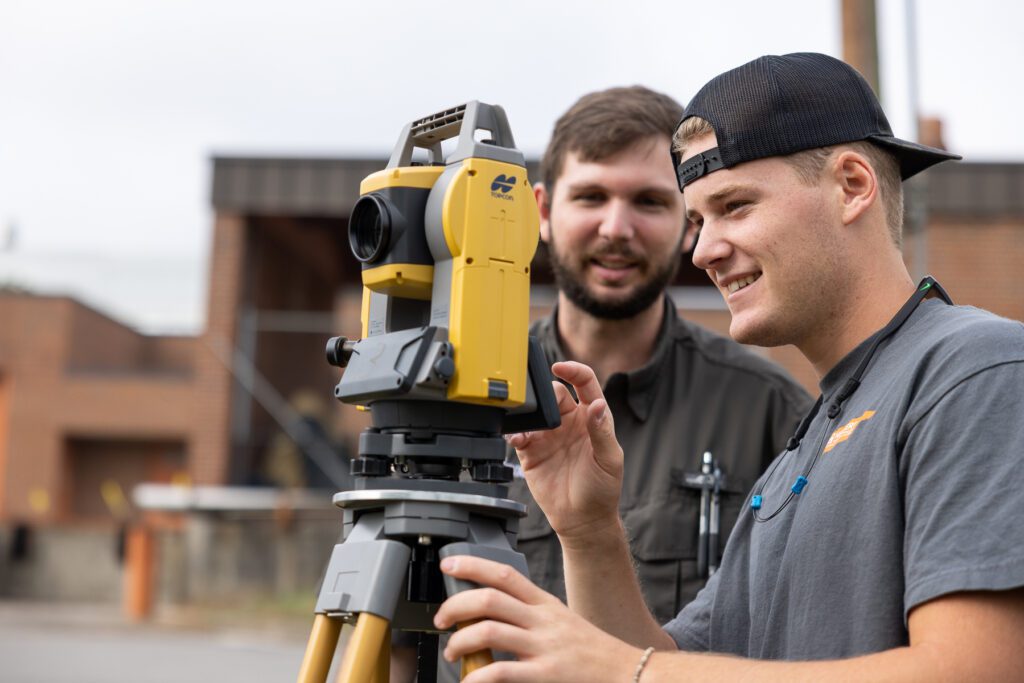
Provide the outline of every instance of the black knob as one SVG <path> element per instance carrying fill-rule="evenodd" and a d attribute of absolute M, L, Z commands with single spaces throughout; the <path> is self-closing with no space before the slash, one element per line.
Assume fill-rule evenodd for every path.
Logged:
<path fill-rule="evenodd" d="M 500 462 L 480 462 L 471 466 L 471 476 L 474 481 L 490 483 L 504 483 L 513 480 L 513 469 Z"/>
<path fill-rule="evenodd" d="M 341 336 L 331 338 L 327 341 L 326 354 L 327 361 L 330 365 L 338 367 L 346 367 L 353 352 L 354 346 L 354 342 L 350 341 L 347 337 Z"/>
<path fill-rule="evenodd" d="M 449 380 L 453 375 L 455 371 L 455 366 L 454 362 L 450 356 L 442 356 L 436 360 L 433 366 L 434 372 L 440 377 L 445 380 Z"/>

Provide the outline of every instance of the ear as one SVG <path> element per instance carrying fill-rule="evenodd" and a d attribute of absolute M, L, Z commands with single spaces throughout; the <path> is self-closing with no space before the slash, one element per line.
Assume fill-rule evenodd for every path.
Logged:
<path fill-rule="evenodd" d="M 840 153 L 834 161 L 833 170 L 841 202 L 840 211 L 843 225 L 848 226 L 859 220 L 879 199 L 878 181 L 875 172 L 865 156 L 853 150 L 845 150 Z"/>
<path fill-rule="evenodd" d="M 535 198 L 537 203 L 540 216 L 540 237 L 543 242 L 550 243 L 550 204 L 551 198 L 545 186 L 542 182 L 536 182 L 533 187 Z"/>

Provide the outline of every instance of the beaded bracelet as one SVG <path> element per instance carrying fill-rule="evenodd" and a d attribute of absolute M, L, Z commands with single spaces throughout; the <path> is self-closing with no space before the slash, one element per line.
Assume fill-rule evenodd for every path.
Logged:
<path fill-rule="evenodd" d="M 632 683 L 639 683 L 642 672 L 655 649 L 654 647 L 648 647 L 643 653 L 634 673 Z"/>

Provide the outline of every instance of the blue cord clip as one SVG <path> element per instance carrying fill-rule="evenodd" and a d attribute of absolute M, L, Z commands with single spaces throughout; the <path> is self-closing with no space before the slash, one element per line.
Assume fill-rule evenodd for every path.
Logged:
<path fill-rule="evenodd" d="M 808 482 L 807 477 L 800 475 L 802 476 L 798 476 L 791 489 L 793 493 L 799 495 L 802 491 Z"/>
<path fill-rule="evenodd" d="M 750 505 L 752 509 L 757 510 L 761 508 L 762 502 L 762 495 L 754 495 L 751 500 Z"/>

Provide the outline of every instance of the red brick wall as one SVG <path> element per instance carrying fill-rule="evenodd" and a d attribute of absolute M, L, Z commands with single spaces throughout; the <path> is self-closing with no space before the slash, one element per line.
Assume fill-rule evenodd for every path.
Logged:
<path fill-rule="evenodd" d="M 933 221 L 928 234 L 928 269 L 947 290 L 957 303 L 977 306 L 1009 318 L 1024 320 L 1024 281 L 1021 276 L 1024 271 L 1024 222 L 998 221 L 951 222 Z"/>
<path fill-rule="evenodd" d="M 125 371 L 138 367 L 143 346 L 143 336 L 134 331 L 98 312 L 83 306 L 74 306 L 69 309 L 70 319 L 70 333 L 66 341 L 67 351 L 66 360 L 69 371 Z"/>
<path fill-rule="evenodd" d="M 113 483 L 127 499 L 136 484 L 146 482 L 171 483 L 185 467 L 185 448 L 182 442 L 173 440 L 81 438 L 67 438 L 63 449 L 65 455 L 64 464 L 66 487 L 62 497 L 64 517 L 78 521 L 90 520 L 110 521 L 114 515 L 126 514 L 128 510 L 119 510 L 115 498 L 113 510 L 103 494 L 103 487 Z"/>
<path fill-rule="evenodd" d="M 60 488 L 59 439 L 53 427 L 53 419 L 64 406 L 57 403 L 70 328 L 71 301 L 58 298 L 46 298 L 17 295 L 0 295 L 0 371 L 6 375 L 9 390 L 7 456 L 4 477 L 5 514 L 10 517 L 41 520 L 52 518 L 54 504 Z"/>
<path fill-rule="evenodd" d="M 0 519 L 4 519 L 6 512 L 6 485 L 5 487 L 7 464 L 7 443 L 9 438 L 8 423 L 8 416 L 10 389 L 10 383 L 4 374 L 0 371 Z"/>
<path fill-rule="evenodd" d="M 70 334 L 66 342 L 66 369 L 72 372 L 100 372 L 167 373 L 190 374 L 193 369 L 197 337 L 154 337 L 141 334 L 119 322 L 75 301 L 69 309 L 70 321 Z"/>
<path fill-rule="evenodd" d="M 219 214 L 214 223 L 213 237 L 208 284 L 207 326 L 201 338 L 201 344 L 196 356 L 196 391 L 194 398 L 196 409 L 196 431 L 190 466 L 193 481 L 198 484 L 223 484 L 227 481 L 229 461 L 232 378 L 226 363 L 230 363 L 232 350 L 236 341 L 239 307 L 242 294 L 247 230 L 245 219 L 240 216 Z"/>
<path fill-rule="evenodd" d="M 196 337 L 149 337 L 145 338 L 140 360 L 143 366 L 161 372 L 192 374 L 195 368 L 196 357 L 199 341 Z"/>
<path fill-rule="evenodd" d="M 59 521 L 66 510 L 68 491 L 75 484 L 65 466 L 65 444 L 74 437 L 103 438 L 111 441 L 161 439 L 187 443 L 193 440 L 195 417 L 194 388 L 188 375 L 154 374 L 131 362 L 131 354 L 145 344 L 143 336 L 126 329 L 118 330 L 115 323 L 70 299 L 0 294 L 0 369 L 5 397 L 7 425 L 3 442 L 6 455 L 0 463 L 1 519 L 19 519 L 36 523 Z M 97 339 L 126 355 L 119 360 Z M 182 350 L 189 344 L 182 340 L 177 346 Z"/>

